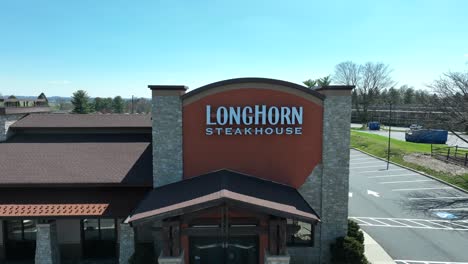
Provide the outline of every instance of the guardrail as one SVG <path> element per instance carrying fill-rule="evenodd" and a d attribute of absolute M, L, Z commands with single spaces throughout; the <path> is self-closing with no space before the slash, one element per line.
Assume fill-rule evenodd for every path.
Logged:
<path fill-rule="evenodd" d="M 456 146 L 443 146 L 435 145 L 431 144 L 431 157 L 441 160 L 453 163 L 459 165 L 468 167 L 468 148 Z"/>

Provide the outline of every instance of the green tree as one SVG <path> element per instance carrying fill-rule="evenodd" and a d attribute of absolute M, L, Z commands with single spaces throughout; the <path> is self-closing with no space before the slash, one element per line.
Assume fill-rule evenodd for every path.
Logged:
<path fill-rule="evenodd" d="M 113 112 L 113 99 L 109 97 L 110 98 L 103 98 L 97 97 L 94 99 L 94 103 L 93 103 L 95 111 L 102 113 L 109 113 Z"/>
<path fill-rule="evenodd" d="M 102 111 L 104 108 L 104 100 L 102 98 L 98 97 L 97 96 L 94 100 L 94 101 L 93 105 L 96 112 L 102 112 Z"/>
<path fill-rule="evenodd" d="M 113 112 L 116 113 L 123 113 L 124 111 L 124 101 L 121 96 L 115 96 L 112 103 Z"/>
<path fill-rule="evenodd" d="M 394 105 L 397 105 L 401 103 L 400 91 L 399 90 L 392 87 L 388 90 L 388 100 L 390 100 L 386 103 L 390 103 Z"/>
<path fill-rule="evenodd" d="M 303 85 L 304 83 L 308 88 L 312 88 L 316 86 L 321 86 L 321 87 L 325 86 L 329 86 L 331 83 L 331 78 L 329 74 L 328 76 L 327 76 L 313 80 L 314 79 L 309 79 L 305 81 L 303 81 Z"/>
<path fill-rule="evenodd" d="M 91 112 L 92 112 L 92 108 L 89 102 L 89 97 L 86 91 L 82 90 L 79 90 L 74 93 L 73 94 L 71 102 L 72 102 L 73 106 L 72 114 L 73 113 L 78 114 L 87 114 Z"/>
<path fill-rule="evenodd" d="M 323 77 L 316 80 L 318 85 L 322 87 L 327 86 L 329 86 L 331 83 L 331 79 L 330 75 Z"/>
<path fill-rule="evenodd" d="M 302 82 L 309 88 L 312 88 L 316 86 L 317 86 L 317 81 L 315 80 L 309 79 L 305 81 Z"/>

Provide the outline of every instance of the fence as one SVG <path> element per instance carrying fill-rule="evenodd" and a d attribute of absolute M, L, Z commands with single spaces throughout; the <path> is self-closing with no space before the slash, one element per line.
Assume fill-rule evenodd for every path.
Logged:
<path fill-rule="evenodd" d="M 457 164 L 457 165 L 468 166 L 468 148 L 456 146 L 443 146 L 435 145 L 431 144 L 431 156 L 437 159 Z"/>

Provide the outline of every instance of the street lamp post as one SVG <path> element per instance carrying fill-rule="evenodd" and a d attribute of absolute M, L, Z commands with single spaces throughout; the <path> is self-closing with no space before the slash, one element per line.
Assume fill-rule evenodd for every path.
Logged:
<path fill-rule="evenodd" d="M 387 158 L 387 170 L 389 170 L 390 153 L 391 137 L 391 126 L 392 108 L 392 104 L 390 101 L 389 108 L 390 106 L 389 118 L 388 127 L 389 125 L 388 141 Z"/>

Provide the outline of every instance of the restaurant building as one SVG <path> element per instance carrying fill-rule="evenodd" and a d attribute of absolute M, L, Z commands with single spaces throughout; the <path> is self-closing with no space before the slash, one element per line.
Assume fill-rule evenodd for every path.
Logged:
<path fill-rule="evenodd" d="M 330 245 L 338 238 L 347 234 L 349 160 L 349 133 L 351 109 L 351 86 L 334 86 L 310 88 L 284 81 L 261 78 L 240 78 L 217 82 L 186 92 L 186 86 L 150 85 L 152 96 L 152 115 L 79 115 L 38 113 L 17 115 L 4 118 L 0 147 L 0 261 L 19 260 L 34 263 L 128 263 L 130 258 L 136 263 L 157 263 L 311 263 L 330 263 Z"/>

